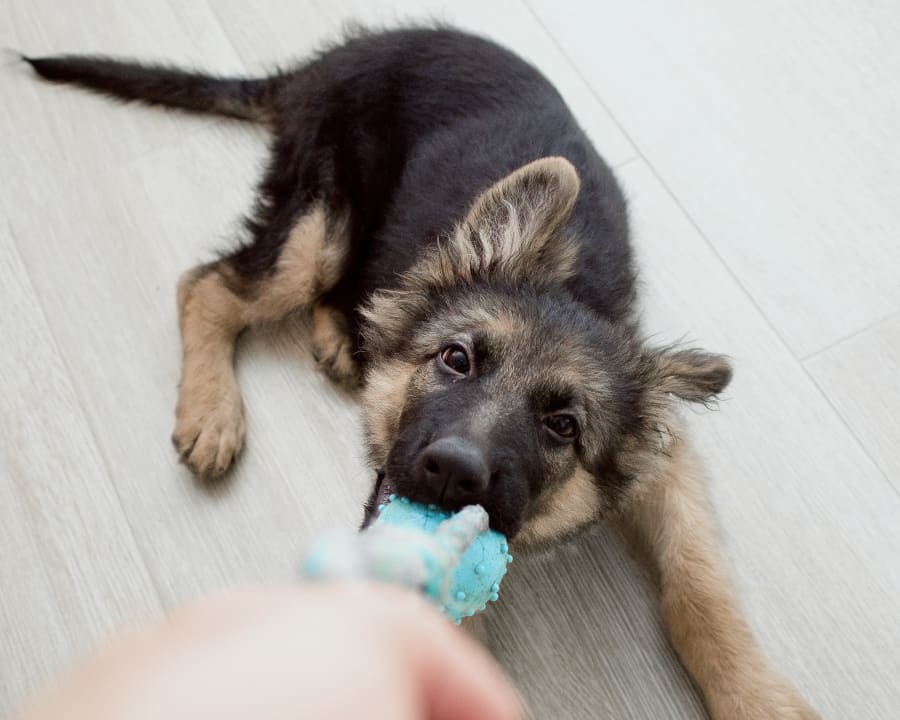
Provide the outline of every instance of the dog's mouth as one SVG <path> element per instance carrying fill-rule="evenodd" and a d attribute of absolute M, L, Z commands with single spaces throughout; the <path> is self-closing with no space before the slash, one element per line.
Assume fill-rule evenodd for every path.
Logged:
<path fill-rule="evenodd" d="M 394 490 L 393 484 L 386 474 L 384 469 L 379 469 L 377 472 L 375 485 L 371 494 L 364 507 L 364 517 L 360 529 L 366 529 L 374 520 L 378 513 L 379 506 L 386 504 Z"/>
<path fill-rule="evenodd" d="M 367 529 L 375 520 L 378 516 L 380 508 L 390 502 L 392 494 L 396 492 L 396 486 L 392 479 L 388 477 L 384 469 L 379 469 L 376 475 L 375 484 L 371 493 L 364 506 L 364 516 L 359 531 Z M 516 535 L 521 524 L 520 520 L 509 523 L 491 524 L 492 529 L 496 530 L 511 538 Z"/>

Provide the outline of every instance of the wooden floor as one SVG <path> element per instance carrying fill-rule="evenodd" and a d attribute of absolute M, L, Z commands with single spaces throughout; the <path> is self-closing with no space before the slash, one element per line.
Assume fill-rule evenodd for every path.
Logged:
<path fill-rule="evenodd" d="M 537 64 L 556 83 L 628 191 L 642 267 L 647 326 L 660 342 L 684 337 L 734 357 L 738 375 L 719 412 L 690 415 L 710 467 L 712 491 L 741 598 L 765 647 L 827 718 L 900 718 L 900 131 L 900 13 L 892 0 L 726 3 L 709 0 L 622 2 L 440 0 L 373 3 L 368 0 L 130 0 L 2 0 L 0 45 L 32 52 L 92 51 L 180 61 L 224 72 L 257 72 L 311 52 L 351 18 L 387 23 L 404 18 L 442 17 L 496 38 Z M 156 613 L 203 590 L 247 581 L 289 579 L 305 544 L 324 527 L 355 522 L 370 479 L 363 463 L 357 409 L 314 371 L 301 321 L 281 334 L 251 336 L 243 343 L 238 361 L 248 409 L 249 445 L 227 489 L 212 495 L 197 490 L 169 447 L 180 355 L 173 300 L 176 276 L 232 237 L 264 155 L 265 135 L 241 125 L 115 106 L 75 91 L 40 85 L 11 57 L 0 66 L 0 661 L 0 716 L 125 619 L 137 613 Z M 540 718 L 701 718 L 703 708 L 662 634 L 649 583 L 613 532 L 603 531 L 554 554 L 518 563 L 490 620 L 498 653 Z"/>

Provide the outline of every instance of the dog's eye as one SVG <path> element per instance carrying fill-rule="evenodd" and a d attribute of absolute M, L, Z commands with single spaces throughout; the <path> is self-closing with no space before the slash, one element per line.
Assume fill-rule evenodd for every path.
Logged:
<path fill-rule="evenodd" d="M 575 437 L 578 429 L 577 422 L 573 416 L 564 414 L 557 414 L 548 417 L 544 420 L 545 424 L 550 430 L 561 438 L 570 439 Z"/>
<path fill-rule="evenodd" d="M 452 371 L 461 375 L 465 375 L 469 373 L 470 367 L 470 363 L 467 351 L 461 345 L 455 344 L 451 344 L 443 349 L 439 355 L 441 362 Z"/>

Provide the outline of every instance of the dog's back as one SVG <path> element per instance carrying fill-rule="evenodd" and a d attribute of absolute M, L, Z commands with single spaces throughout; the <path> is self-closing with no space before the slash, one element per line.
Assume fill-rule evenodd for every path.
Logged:
<path fill-rule="evenodd" d="M 101 58 L 52 58 L 29 61 L 47 79 L 78 84 L 121 98 L 266 122 L 274 126 L 276 138 L 270 173 L 262 189 L 273 205 L 293 208 L 273 222 L 284 224 L 280 237 L 285 237 L 298 209 L 310 199 L 325 195 L 353 208 L 349 256 L 354 266 L 327 295 L 327 303 L 340 309 L 353 324 L 353 336 L 360 320 L 357 310 L 377 288 L 391 288 L 423 252 L 423 245 L 449 233 L 481 191 L 517 168 L 541 156 L 564 156 L 575 165 L 581 180 L 581 192 L 570 222 L 572 236 L 579 239 L 578 271 L 570 285 L 577 298 L 614 322 L 626 318 L 635 293 L 625 203 L 612 173 L 594 149 L 554 87 L 531 64 L 491 42 L 453 29 L 416 28 L 374 33 L 362 31 L 297 68 L 266 79 L 215 78 L 166 68 L 119 63 Z M 238 254 L 235 265 L 249 276 L 270 271 L 278 252 Z M 301 187 L 307 198 L 290 198 Z"/>
<path fill-rule="evenodd" d="M 571 222 L 573 236 L 580 238 L 579 269 L 572 285 L 577 297 L 613 321 L 625 318 L 634 294 L 625 202 L 612 173 L 594 149 L 554 87 L 536 69 L 512 53 L 489 41 L 457 31 L 416 29 L 361 36 L 324 55 L 297 78 L 297 96 L 310 97 L 308 82 L 322 88 L 316 95 L 318 110 L 328 113 L 320 128 L 328 137 L 343 187 L 351 188 L 353 207 L 364 208 L 361 231 L 354 234 L 354 256 L 362 262 L 360 275 L 350 274 L 332 294 L 334 303 L 351 312 L 376 288 L 391 288 L 421 253 L 423 241 L 447 235 L 481 191 L 517 168 L 541 156 L 564 156 L 576 166 L 583 185 Z"/>
<path fill-rule="evenodd" d="M 394 286 L 399 271 L 406 270 L 420 253 L 422 241 L 447 235 L 481 191 L 517 168 L 541 156 L 564 156 L 575 165 L 581 180 L 581 192 L 570 222 L 573 236 L 580 238 L 579 271 L 572 283 L 577 297 L 610 320 L 624 319 L 633 298 L 634 278 L 632 274 L 625 203 L 618 185 L 554 87 L 537 70 L 517 56 L 488 41 L 453 30 L 408 30 L 360 37 L 318 61 L 330 94 L 322 107 L 331 107 L 330 121 L 339 125 L 334 150 L 340 161 L 337 172 L 358 173 L 361 193 L 354 206 L 369 205 L 365 230 L 356 237 L 355 256 L 369 256 L 357 287 L 341 286 L 334 293 L 350 306 L 358 304 L 374 289 Z"/>

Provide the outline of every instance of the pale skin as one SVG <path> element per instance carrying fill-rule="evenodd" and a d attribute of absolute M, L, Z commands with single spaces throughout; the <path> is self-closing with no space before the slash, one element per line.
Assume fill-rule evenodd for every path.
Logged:
<path fill-rule="evenodd" d="M 378 586 L 344 584 L 340 585 L 233 591 L 189 605 L 161 623 L 122 633 L 62 683 L 19 716 L 19 720 L 193 720 L 197 718 L 291 720 L 299 718 L 394 720 L 515 720 L 523 716 L 517 694 L 486 652 L 412 593 Z"/>

